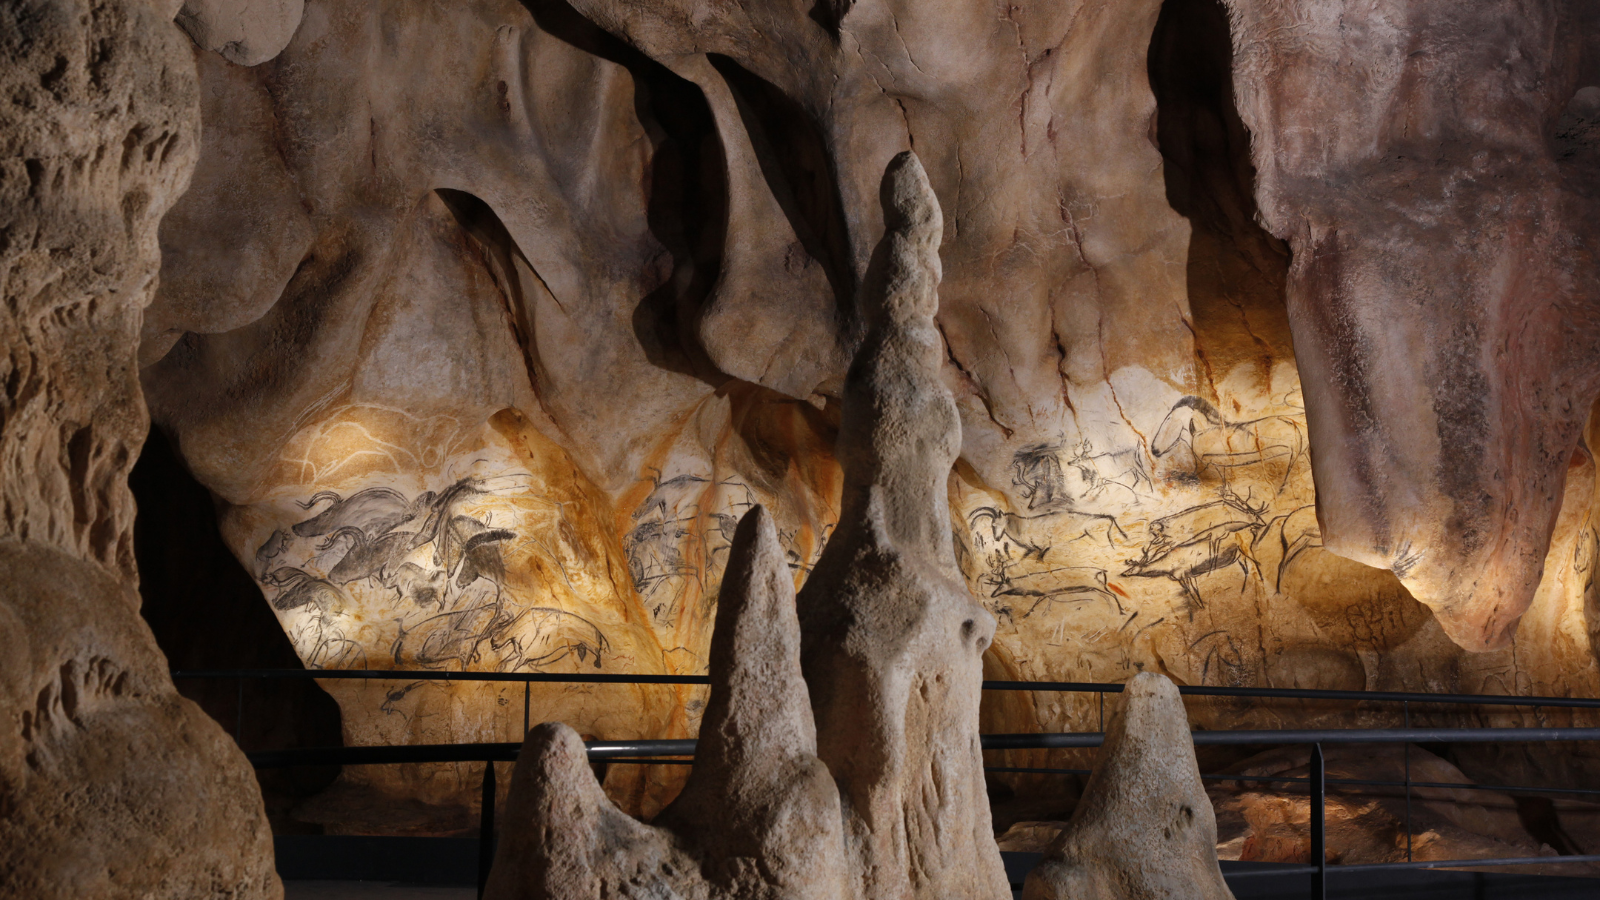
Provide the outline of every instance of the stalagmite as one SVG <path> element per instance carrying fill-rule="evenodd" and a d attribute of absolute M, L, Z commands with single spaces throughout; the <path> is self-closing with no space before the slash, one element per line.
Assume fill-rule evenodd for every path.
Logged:
<path fill-rule="evenodd" d="M 846 482 L 841 520 L 795 607 L 792 581 L 769 516 L 758 506 L 744 517 L 734 538 L 712 645 L 712 690 L 693 771 L 682 794 L 650 828 L 617 811 L 590 775 L 575 734 L 563 725 L 542 725 L 527 737 L 514 779 L 508 837 L 490 884 L 495 899 L 647 897 L 665 885 L 682 896 L 830 898 L 1003 898 L 1010 892 L 990 827 L 978 734 L 981 656 L 992 637 L 992 620 L 969 596 L 955 569 L 944 483 L 959 446 L 959 423 L 949 393 L 937 379 L 941 347 L 934 324 L 941 214 L 916 157 L 907 151 L 890 162 L 881 187 L 886 230 L 861 294 L 869 329 L 845 382 L 840 451 Z"/>
<path fill-rule="evenodd" d="M 906 151 L 892 159 L 880 191 L 887 231 L 869 268 L 860 305 L 868 323 L 865 339 L 846 377 L 838 450 L 845 476 L 840 522 L 800 595 L 805 671 L 817 720 L 819 753 L 840 786 L 858 896 L 869 898 L 1005 897 L 1009 890 L 993 839 L 977 736 L 983 654 L 993 637 L 993 618 L 973 600 L 955 567 L 946 483 L 960 445 L 960 423 L 949 392 L 938 379 L 943 347 L 935 325 L 942 216 L 916 155 Z"/>
<path fill-rule="evenodd" d="M 1216 848 L 1217 828 L 1213 808 L 1201 782 L 1185 710 L 1175 686 L 1165 676 L 1143 672 L 1128 682 L 1121 694 L 1098 761 L 1070 822 L 1047 850 L 1040 865 L 1027 875 L 1023 900 L 1234 900 L 1219 869 Z"/>
<path fill-rule="evenodd" d="M 651 827 L 617 810 L 596 781 L 576 732 L 563 724 L 544 724 L 530 731 L 520 754 L 507 810 L 507 832 L 487 889 L 490 900 L 650 898 L 840 898 L 843 880 L 839 801 L 825 768 L 815 756 L 815 734 L 801 676 L 793 586 L 770 518 L 759 505 L 743 517 L 734 540 L 728 580 L 718 612 L 711 662 L 713 685 L 694 767 L 686 788 Z"/>

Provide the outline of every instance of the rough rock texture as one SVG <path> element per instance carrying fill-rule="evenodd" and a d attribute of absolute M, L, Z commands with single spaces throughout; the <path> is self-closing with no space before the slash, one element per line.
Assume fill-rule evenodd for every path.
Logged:
<path fill-rule="evenodd" d="M 1498 791 L 1413 787 L 1410 813 L 1411 855 L 1416 860 L 1529 857 L 1591 852 L 1597 806 L 1564 798 L 1514 798 Z M 1260 782 L 1215 782 L 1210 793 L 1218 811 L 1219 851 L 1223 858 L 1268 862 L 1305 862 L 1309 857 L 1309 802 L 1304 790 L 1277 790 Z M 1405 795 L 1402 788 L 1330 785 L 1326 810 L 1327 848 L 1330 863 L 1356 864 L 1406 861 L 1407 856 Z M 1384 747 L 1325 747 L 1325 771 L 1328 779 L 1405 780 L 1407 750 L 1398 744 Z M 1230 774 L 1305 778 L 1309 770 L 1309 748 L 1297 747 L 1265 752 L 1225 769 Z M 1410 777 L 1415 783 L 1472 784 L 1460 769 L 1430 752 L 1414 746 L 1409 748 Z M 1562 869 L 1544 868 L 1548 874 L 1587 874 L 1582 863 Z"/>
<path fill-rule="evenodd" d="M 162 223 L 163 283 L 145 321 L 141 373 L 155 417 L 197 479 L 217 496 L 225 543 L 252 574 L 306 666 L 703 672 L 734 523 L 756 503 L 770 511 L 797 583 L 809 573 L 840 514 L 843 478 L 834 454 L 846 367 L 869 330 L 858 300 L 882 226 L 877 183 L 889 158 L 915 146 L 945 215 L 938 334 L 962 429 L 948 523 L 963 579 L 998 624 L 984 663 L 991 677 L 1113 681 L 1156 670 L 1181 683 L 1600 695 L 1594 468 L 1582 373 L 1584 264 L 1596 230 L 1583 211 L 1600 149 L 1595 123 L 1596 29 L 1562 17 L 1589 5 L 1491 3 L 1458 24 L 1447 6 L 1196 1 L 762 3 L 480 0 L 452 5 L 311 0 L 283 53 L 249 69 L 197 48 L 205 126 L 194 185 Z M 520 738 L 520 691 L 404 683 L 337 687 L 350 743 Z M 601 738 L 692 736 L 706 707 L 704 690 L 537 687 L 532 714 Z M 1332 371 L 1330 360 L 1378 358 L 1331 345 L 1314 314 L 1335 284 L 1370 332 L 1388 316 L 1416 332 L 1422 303 L 1470 340 L 1422 328 L 1427 365 Z M 1204 727 L 1398 724 L 1385 710 L 1199 703 L 1192 712 Z M 1094 727 L 1091 696 L 991 695 L 983 727 L 1000 732 Z M 1522 747 L 1457 760 L 1465 770 L 1554 779 L 1600 775 L 1594 749 Z M 443 766 L 360 772 L 343 783 L 456 807 L 476 790 L 472 772 Z M 606 790 L 629 810 L 653 815 L 673 796 L 674 772 L 612 766 Z M 1425 565 L 1364 549 L 1356 522 L 1386 503 L 1391 544 L 1427 549 Z M 1345 275 L 1317 274 L 1297 222 L 1336 224 Z M 1488 286 L 1497 243 L 1551 255 L 1501 293 Z M 1396 576 L 1428 600 L 1496 596 L 1498 632 L 1474 637 L 1471 604 L 1436 617 Z M 1464 180 L 1490 207 L 1438 198 L 1478 146 L 1501 178 Z M 1358 392 L 1401 398 L 1354 431 L 1324 413 Z M 1526 295 L 1529 323 L 1567 342 L 1545 354 L 1501 341 Z M 1357 502 L 1339 459 L 1372 456 L 1382 503 Z M 1440 428 L 1506 435 L 1447 454 L 1426 448 Z M 1503 297 L 1501 318 L 1466 327 L 1491 295 Z M 1323 140 L 1324 122 L 1343 136 L 1321 156 L 1294 148 Z M 1062 761 L 1063 753 L 1010 753 L 1019 766 Z M 1534 713 L 1503 709 L 1486 721 L 1531 725 Z M 1347 552 L 1392 573 L 1326 551 L 1323 525 Z M 1470 552 L 1450 535 L 1500 534 Z M 1407 260 L 1368 278 L 1359 260 Z M 1313 467 L 1330 492 L 1319 521 Z M 1367 102 L 1393 87 L 1392 117 Z M 1314 367 L 1302 389 L 1296 351 Z"/>
<path fill-rule="evenodd" d="M 758 506 L 743 517 L 735 537 L 712 649 L 713 686 L 692 773 L 679 798 L 649 827 L 618 810 L 597 783 L 578 735 L 564 724 L 548 723 L 531 730 L 521 749 L 506 812 L 506 829 L 485 896 L 499 900 L 530 898 L 837 898 L 847 896 L 839 796 L 816 752 L 816 736 L 800 668 L 800 636 L 792 584 L 771 518 Z"/>
<path fill-rule="evenodd" d="M 252 66 L 273 58 L 287 45 L 300 21 L 304 0 L 185 0 L 176 20 L 200 46 L 217 52 L 230 61 L 245 66 Z"/>
<path fill-rule="evenodd" d="M 1597 389 L 1595 360 L 1600 351 L 1600 172 L 1593 154 L 1568 153 L 1555 133 L 1569 102 L 1599 66 L 1578 38 L 1600 25 L 1592 4 L 1496 2 L 1461 6 L 1432 0 L 1374 3 L 1353 22 L 1334 4 L 1303 0 L 1240 0 L 1229 3 L 1235 20 L 1240 113 L 1251 130 L 1262 219 L 1294 252 L 1286 296 L 1302 374 L 1324 545 L 1342 556 L 1396 572 L 1413 596 L 1432 607 L 1451 639 L 1472 650 L 1506 647 L 1540 581 L 1568 470 Z"/>
<path fill-rule="evenodd" d="M 838 784 L 846 812 L 846 833 L 860 897 L 1003 897 L 1009 889 L 993 841 L 977 733 L 983 654 L 993 639 L 993 618 L 973 600 L 956 570 L 945 481 L 960 447 L 960 424 L 950 393 L 938 380 L 942 346 L 933 320 L 939 304 L 941 213 L 917 157 L 908 151 L 891 160 L 881 187 L 885 232 L 859 295 L 868 330 L 845 380 L 838 454 L 845 473 L 840 520 L 800 594 L 805 673 L 819 732 L 819 754 Z"/>
<path fill-rule="evenodd" d="M 1217 823 L 1196 763 L 1187 714 L 1176 688 L 1168 678 L 1152 673 L 1142 673 L 1126 683 L 1109 724 L 1099 760 L 1071 820 L 1026 879 L 1023 895 L 1026 900 L 1053 900 L 1057 898 L 1115 898 L 1119 900 L 1155 900 L 1169 897 L 1190 900 L 1233 900 L 1216 860 Z"/>
<path fill-rule="evenodd" d="M 247 762 L 216 725 L 172 688 L 163 657 L 138 613 L 127 475 L 148 424 L 134 366 L 141 311 L 152 295 L 158 262 L 156 222 L 184 190 L 198 151 L 198 93 L 185 39 L 159 4 L 63 2 L 0 5 L 0 221 L 0 347 L 0 706 L 0 894 L 8 898 L 226 897 L 243 899 L 281 897 L 262 801 Z"/>

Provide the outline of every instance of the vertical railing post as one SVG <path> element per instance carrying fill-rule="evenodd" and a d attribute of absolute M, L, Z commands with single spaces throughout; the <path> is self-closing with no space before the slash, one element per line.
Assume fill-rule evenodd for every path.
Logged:
<path fill-rule="evenodd" d="M 1311 795 L 1310 814 L 1311 852 L 1316 870 L 1312 877 L 1312 900 L 1325 900 L 1326 893 L 1325 770 L 1324 757 L 1320 743 L 1314 743 L 1312 747 L 1310 771 L 1310 791 Z"/>
<path fill-rule="evenodd" d="M 1409 741 L 1403 743 L 1405 794 L 1406 862 L 1413 861 L 1412 841 L 1411 792 L 1411 771 L 1409 765 Z M 1404 717 L 1404 727 L 1409 730 L 1411 726 L 1409 715 L 1409 701 L 1403 701 Z"/>
<path fill-rule="evenodd" d="M 494 827 L 496 786 L 493 759 L 486 762 L 482 785 L 480 824 L 477 896 L 479 900 L 483 898 L 494 857 L 495 845 Z"/>

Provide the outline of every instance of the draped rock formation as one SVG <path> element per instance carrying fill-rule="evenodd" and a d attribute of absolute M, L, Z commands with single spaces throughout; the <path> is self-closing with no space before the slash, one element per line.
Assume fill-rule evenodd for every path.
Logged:
<path fill-rule="evenodd" d="M 1293 0 L 1235 0 L 1240 114 L 1251 130 L 1262 218 L 1295 254 L 1286 293 L 1303 381 L 1324 545 L 1345 557 L 1394 571 L 1415 597 L 1433 608 L 1446 633 L 1469 650 L 1505 647 L 1539 586 L 1569 467 L 1587 461 L 1578 443 L 1598 387 L 1595 361 L 1600 351 L 1600 154 L 1592 143 L 1557 137 L 1574 128 L 1568 102 L 1600 69 L 1594 38 L 1600 18 L 1591 4 L 1452 3 L 1421 0 L 1377 3 L 1352 23 L 1331 4 Z"/>
<path fill-rule="evenodd" d="M 6 99 L 0 111 L 0 329 L 0 685 L 0 897 L 19 898 L 203 897 L 222 893 L 245 900 L 281 897 L 262 800 L 246 760 L 218 726 L 176 693 L 150 631 L 138 615 L 128 474 L 148 424 L 134 364 L 141 310 L 152 295 L 158 264 L 156 224 L 183 191 L 198 153 L 198 94 L 186 39 L 159 4 L 58 2 L 0 5 L 0 86 Z"/>

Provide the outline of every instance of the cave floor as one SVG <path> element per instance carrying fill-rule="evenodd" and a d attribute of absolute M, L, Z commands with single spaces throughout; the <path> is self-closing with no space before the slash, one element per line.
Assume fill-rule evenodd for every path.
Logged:
<path fill-rule="evenodd" d="M 422 885 L 377 881 L 284 880 L 284 900 L 476 900 L 475 887 L 460 886 Z"/>

